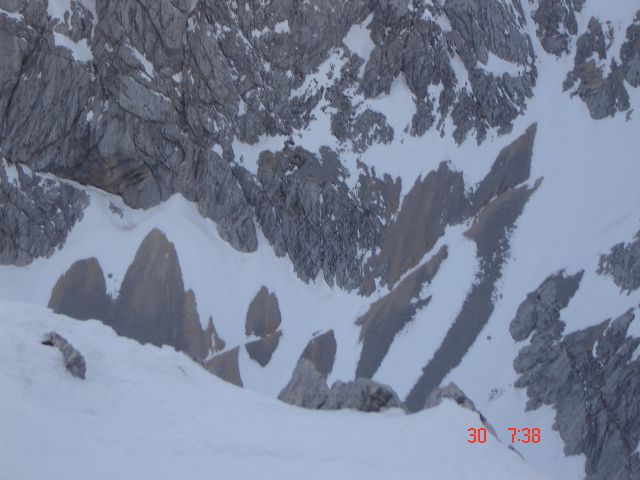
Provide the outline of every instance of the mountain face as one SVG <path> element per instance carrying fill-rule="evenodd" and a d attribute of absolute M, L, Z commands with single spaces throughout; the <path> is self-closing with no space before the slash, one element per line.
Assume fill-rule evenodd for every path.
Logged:
<path fill-rule="evenodd" d="M 33 303 L 80 320 L 98 319 L 123 336 L 154 345 L 171 345 L 228 382 L 275 396 L 292 384 L 329 390 L 326 382 L 340 381 L 337 390 L 372 380 L 391 386 L 409 412 L 418 412 L 447 384 L 454 380 L 508 443 L 508 428 L 540 427 L 545 437 L 541 445 L 517 447 L 531 464 L 557 478 L 619 479 L 640 478 L 639 360 L 640 328 L 640 195 L 639 191 L 640 7 L 634 0 L 369 0 L 233 0 L 0 0 L 0 299 Z"/>

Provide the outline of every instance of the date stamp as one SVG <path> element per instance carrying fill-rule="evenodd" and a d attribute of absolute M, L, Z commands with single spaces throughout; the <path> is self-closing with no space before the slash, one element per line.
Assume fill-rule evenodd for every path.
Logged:
<path fill-rule="evenodd" d="M 511 427 L 513 428 L 507 428 L 511 435 L 511 444 L 538 444 L 542 441 L 541 429 L 536 427 L 532 428 L 527 427 L 521 428 Z M 468 444 L 486 444 L 488 436 L 487 436 L 487 428 L 468 428 L 467 431 L 469 436 L 467 440 Z"/>

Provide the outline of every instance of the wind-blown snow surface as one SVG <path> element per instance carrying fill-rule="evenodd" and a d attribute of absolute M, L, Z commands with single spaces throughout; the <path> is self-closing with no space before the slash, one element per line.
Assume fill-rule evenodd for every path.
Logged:
<path fill-rule="evenodd" d="M 15 480 L 84 478 L 101 479 L 173 479 L 177 478 L 272 479 L 300 478 L 397 479 L 541 479 L 517 454 L 491 437 L 484 446 L 467 444 L 467 427 L 482 427 L 477 415 L 448 401 L 436 408 L 409 417 L 397 409 L 378 415 L 351 411 L 321 412 L 301 409 L 225 384 L 173 349 L 147 346 L 116 336 L 111 329 L 96 321 L 79 322 L 34 306 L 0 301 L 0 466 L 3 478 Z M 59 351 L 39 344 L 43 334 L 53 329 L 65 336 L 87 359 L 87 378 L 83 381 L 72 377 L 65 371 Z"/>

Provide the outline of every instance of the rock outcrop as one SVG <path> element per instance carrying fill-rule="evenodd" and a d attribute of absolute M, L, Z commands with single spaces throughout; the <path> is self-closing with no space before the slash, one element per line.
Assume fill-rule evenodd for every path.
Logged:
<path fill-rule="evenodd" d="M 315 409 L 321 409 L 327 400 L 330 390 L 322 373 L 318 371 L 310 360 L 306 359 L 300 359 L 295 369 L 289 382 L 278 395 L 278 399 L 286 403 L 304 408 Z"/>
<path fill-rule="evenodd" d="M 602 255 L 600 259 L 598 273 L 604 275 L 610 276 L 616 285 L 622 289 L 630 292 L 640 288 L 640 231 L 633 241 L 626 244 L 622 243 L 615 245 L 611 250 L 609 254 Z"/>
<path fill-rule="evenodd" d="M 45 335 L 41 343 L 44 345 L 51 346 L 58 348 L 62 354 L 65 367 L 70 374 L 76 378 L 85 379 L 86 373 L 86 362 L 84 358 L 77 349 L 76 349 L 63 337 L 57 333 L 52 331 Z"/>
<path fill-rule="evenodd" d="M 627 40 L 620 52 L 610 52 L 611 40 L 614 34 L 611 28 L 606 32 L 600 21 L 595 18 L 591 18 L 586 31 L 578 38 L 577 43 L 573 70 L 568 74 L 563 86 L 564 90 L 572 90 L 572 95 L 578 95 L 586 104 L 593 119 L 602 119 L 630 109 L 630 102 L 627 86 L 638 87 L 640 79 L 637 73 L 640 66 L 640 48 L 635 40 L 640 30 L 640 19 L 627 29 Z M 610 57 L 621 57 L 624 63 L 620 64 L 612 58 L 608 66 L 606 65 Z"/>
<path fill-rule="evenodd" d="M 284 402 L 304 408 L 328 410 L 351 409 L 366 412 L 377 412 L 389 408 L 403 408 L 402 403 L 391 388 L 368 379 L 360 378 L 354 381 L 348 382 L 337 381 L 329 388 L 322 373 L 317 370 L 311 361 L 301 357 L 289 382 L 277 397 Z"/>
<path fill-rule="evenodd" d="M 433 408 L 437 406 L 445 399 L 451 400 L 462 407 L 477 413 L 482 423 L 495 438 L 498 438 L 494 428 L 488 421 L 484 415 L 477 409 L 474 402 L 453 382 L 443 387 L 439 387 L 433 390 L 427 399 L 424 408 Z"/>
<path fill-rule="evenodd" d="M 388 143 L 403 132 L 394 131 L 383 113 L 354 99 L 368 100 L 390 90 L 392 82 L 405 82 L 415 97 L 415 113 L 407 130 L 418 136 L 433 128 L 443 129 L 446 118 L 453 118 L 455 139 L 461 143 L 472 130 L 480 142 L 491 128 L 505 133 L 525 107 L 536 79 L 535 58 L 524 24 L 522 8 L 499 1 L 381 3 L 328 1 L 319 5 L 282 0 L 269 7 L 256 0 L 217 2 L 107 0 L 95 3 L 71 0 L 69 12 L 60 17 L 48 15 L 45 3 L 17 1 L 2 4 L 9 15 L 0 14 L 0 36 L 9 53 L 0 61 L 0 153 L 12 162 L 94 186 L 121 196 L 129 206 L 147 208 L 178 192 L 197 204 L 202 214 L 215 221 L 220 235 L 241 252 L 257 249 L 256 222 L 279 255 L 288 255 L 301 279 L 308 281 L 322 271 L 327 282 L 349 289 L 359 288 L 364 280 L 363 262 L 379 246 L 385 222 L 394 212 L 394 200 L 386 194 L 397 189 L 395 178 L 378 179 L 364 167 L 356 189 L 346 186 L 347 175 L 340 162 L 339 150 L 345 148 L 361 153 L 376 143 Z M 314 119 L 325 114 L 331 117 L 331 132 L 340 149 L 325 148 L 318 154 L 292 146 Z M 276 151 L 262 151 L 258 171 L 252 171 L 237 150 L 238 143 L 252 144 L 265 137 L 289 137 L 288 145 Z M 368 31 L 374 48 L 369 58 L 361 58 L 342 40 L 354 26 Z M 493 72 L 487 66 L 492 55 L 515 66 L 520 74 Z M 336 59 L 328 84 L 317 78 L 320 65 Z M 22 262 L 14 252 L 5 262 Z M 63 215 L 75 219 L 76 215 L 63 208 Z"/>
<path fill-rule="evenodd" d="M 523 347 L 514 361 L 514 368 L 520 376 L 514 386 L 525 389 L 529 398 L 527 408 L 536 409 L 543 405 L 551 405 L 555 411 L 554 429 L 558 431 L 565 444 L 565 453 L 569 455 L 582 454 L 586 456 L 585 472 L 587 480 L 627 479 L 640 477 L 640 456 L 636 450 L 640 440 L 640 409 L 637 399 L 640 394 L 640 362 L 634 352 L 640 345 L 640 339 L 629 335 L 629 328 L 636 314 L 630 310 L 614 320 L 608 320 L 588 328 L 564 334 L 565 324 L 561 319 L 562 311 L 580 285 L 581 273 L 570 277 L 560 273 L 550 277 L 520 305 L 516 316 L 511 323 L 510 330 L 515 341 L 523 341 L 530 337 L 529 344 Z"/>
<path fill-rule="evenodd" d="M 540 0 L 538 6 L 533 15 L 533 19 L 537 25 L 536 33 L 544 49 L 549 53 L 559 56 L 565 53 L 569 53 L 569 48 L 571 37 L 577 35 L 578 31 L 578 26 L 576 18 L 576 12 L 580 12 L 584 6 L 585 0 Z"/>
<path fill-rule="evenodd" d="M 89 204 L 89 197 L 84 191 L 62 182 L 41 176 L 18 164 L 12 165 L 0 159 L 0 265 L 14 265 L 23 266 L 29 264 L 36 258 L 51 256 L 57 248 L 63 245 L 70 230 L 82 217 L 85 209 Z"/>

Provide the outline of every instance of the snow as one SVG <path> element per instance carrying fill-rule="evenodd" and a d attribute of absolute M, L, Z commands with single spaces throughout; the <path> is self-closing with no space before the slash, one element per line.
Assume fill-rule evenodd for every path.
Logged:
<path fill-rule="evenodd" d="M 63 23 L 65 23 L 65 14 L 71 10 L 71 0 L 48 0 L 47 10 L 47 14 L 51 17 L 58 20 Z"/>
<path fill-rule="evenodd" d="M 394 138 L 401 137 L 403 132 L 410 127 L 411 122 L 415 109 L 414 96 L 407 85 L 404 76 L 402 72 L 391 84 L 389 95 L 382 94 L 373 99 L 365 101 L 359 105 L 359 111 L 363 110 L 367 107 L 380 112 L 384 114 L 388 123 L 394 130 Z"/>
<path fill-rule="evenodd" d="M 1 8 L 0 9 L 0 15 L 2 15 L 14 20 L 20 21 L 24 21 L 24 17 L 19 13 L 14 12 L 10 12 Z"/>
<path fill-rule="evenodd" d="M 521 68 L 517 65 L 502 59 L 493 53 L 488 51 L 488 59 L 487 64 L 483 66 L 480 63 L 479 67 L 482 68 L 489 73 L 491 73 L 500 77 L 505 73 L 515 78 L 519 76 L 523 73 Z"/>
<path fill-rule="evenodd" d="M 375 48 L 375 44 L 371 38 L 369 33 L 368 26 L 371 22 L 373 18 L 373 14 L 370 14 L 362 23 L 352 26 L 343 40 L 344 44 L 354 53 L 364 60 L 364 62 L 360 68 L 359 76 L 362 77 L 364 70 L 372 52 Z"/>
<path fill-rule="evenodd" d="M 289 33 L 290 31 L 289 24 L 288 20 L 285 20 L 281 22 L 276 23 L 274 27 L 274 32 L 280 34 Z"/>
<path fill-rule="evenodd" d="M 0 309 L 0 419 L 3 432 L 0 453 L 3 474 L 14 480 L 40 478 L 45 468 L 47 480 L 74 478 L 121 479 L 153 478 L 163 479 L 207 477 L 214 473 L 224 479 L 264 478 L 269 479 L 295 478 L 404 479 L 423 478 L 426 471 L 432 479 L 540 479 L 518 455 L 490 437 L 485 445 L 467 444 L 467 428 L 482 428 L 478 416 L 449 402 L 410 417 L 395 409 L 381 414 L 367 414 L 350 411 L 324 412 L 302 410 L 225 384 L 188 359 L 169 348 L 148 347 L 116 336 L 112 330 L 95 321 L 78 322 L 42 309 L 17 303 L 1 302 Z M 87 380 L 72 378 L 64 369 L 59 351 L 39 344 L 43 334 L 55 329 L 81 351 L 87 362 Z"/>
<path fill-rule="evenodd" d="M 17 169 L 15 165 L 10 164 L 2 157 L 0 160 L 2 162 L 2 166 L 4 170 L 6 177 L 8 183 L 17 186 L 19 185 L 19 174 Z M 4 180 L 1 178 L 0 176 L 0 180 Z"/>
<path fill-rule="evenodd" d="M 74 59 L 79 62 L 89 62 L 93 60 L 93 55 L 87 40 L 83 38 L 77 42 L 75 42 L 68 37 L 58 32 L 54 32 L 53 35 L 55 45 L 66 48 L 70 50 Z"/>

